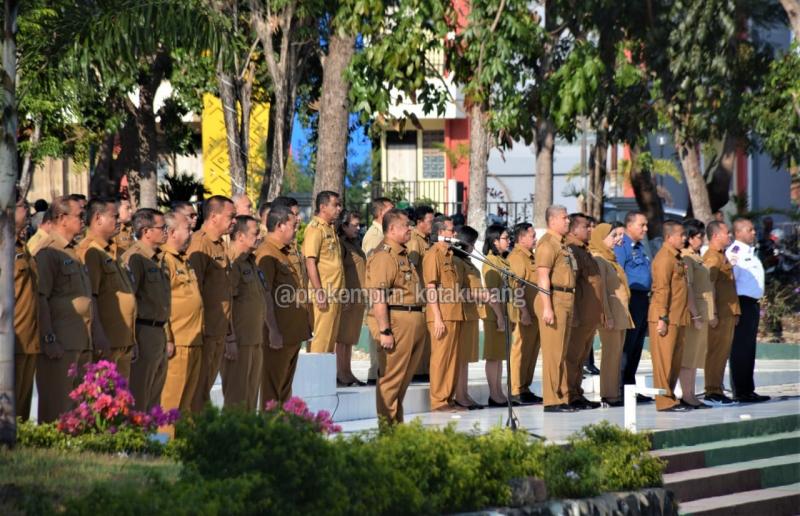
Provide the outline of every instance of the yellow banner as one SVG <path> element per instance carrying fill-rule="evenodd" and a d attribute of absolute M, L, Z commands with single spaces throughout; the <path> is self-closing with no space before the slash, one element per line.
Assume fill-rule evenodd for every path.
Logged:
<path fill-rule="evenodd" d="M 205 94 L 203 100 L 202 127 L 202 141 L 204 184 L 206 188 L 213 195 L 231 196 L 231 186 L 229 159 L 222 105 L 220 99 L 210 94 Z M 247 178 L 247 194 L 255 204 L 258 199 L 261 182 L 267 166 L 266 159 L 266 144 L 268 132 L 269 112 L 269 103 L 253 104 L 251 113 L 249 143 L 249 162 Z"/>

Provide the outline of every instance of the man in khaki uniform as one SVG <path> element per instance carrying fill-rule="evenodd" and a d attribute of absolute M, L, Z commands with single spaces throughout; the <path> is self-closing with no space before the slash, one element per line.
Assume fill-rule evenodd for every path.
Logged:
<path fill-rule="evenodd" d="M 191 234 L 190 229 L 192 222 L 186 217 L 174 211 L 164 216 L 167 232 L 167 240 L 163 248 L 163 265 L 169 277 L 171 293 L 171 307 L 169 321 L 165 328 L 166 333 L 168 362 L 166 379 L 161 396 L 161 405 L 166 410 L 177 408 L 183 415 L 192 412 L 192 403 L 199 384 L 202 365 L 204 309 L 202 297 L 195 273 L 189 264 L 186 252 Z"/>
<path fill-rule="evenodd" d="M 242 406 L 249 410 L 255 410 L 257 406 L 258 390 L 261 384 L 262 364 L 262 346 L 265 333 L 264 329 L 268 314 L 265 285 L 262 274 L 255 261 L 254 253 L 259 235 L 258 221 L 254 217 L 240 215 L 236 217 L 233 231 L 231 235 L 232 244 L 231 251 L 232 266 L 231 277 L 233 302 L 232 309 L 233 321 L 237 342 L 227 344 L 221 372 L 225 406 Z"/>
<path fill-rule="evenodd" d="M 416 222 L 411 234 L 410 239 L 406 245 L 408 251 L 409 259 L 415 268 L 420 279 L 422 282 L 422 261 L 427 250 L 430 246 L 429 239 L 431 232 L 434 215 L 434 210 L 429 206 L 425 205 L 415 206 L 414 213 Z M 422 357 L 420 361 L 414 377 L 414 381 L 429 382 L 430 355 L 430 337 L 427 335 L 422 353 Z"/>
<path fill-rule="evenodd" d="M 426 319 L 431 341 L 430 374 L 430 395 L 431 411 L 459 411 L 464 409 L 454 403 L 458 380 L 460 347 L 459 342 L 461 324 L 464 319 L 463 309 L 460 296 L 463 279 L 459 277 L 452 250 L 446 242 L 435 242 L 423 257 L 423 272 L 427 295 Z M 453 221 L 448 217 L 441 217 L 434 221 L 431 235 L 434 242 L 439 236 L 454 237 Z"/>
<path fill-rule="evenodd" d="M 600 403 L 586 399 L 581 385 L 583 376 L 583 366 L 593 349 L 594 338 L 598 329 L 605 326 L 604 313 L 602 309 L 605 293 L 599 267 L 589 252 L 588 247 L 590 232 L 588 218 L 581 213 L 570 215 L 569 231 L 566 242 L 574 257 L 577 264 L 575 303 L 568 347 L 566 354 L 566 363 L 569 398 L 569 404 L 580 410 L 600 408 Z"/>
<path fill-rule="evenodd" d="M 196 228 L 197 222 L 199 217 L 195 207 L 191 203 L 184 201 L 177 201 L 172 204 L 172 212 L 186 217 L 189 224 L 190 235 Z"/>
<path fill-rule="evenodd" d="M 117 253 L 117 257 L 121 258 L 124 253 L 134 244 L 134 231 L 132 225 L 132 212 L 129 199 L 122 199 L 117 202 L 117 206 L 119 217 L 119 232 L 114 236 L 113 240 Z"/>
<path fill-rule="evenodd" d="M 165 328 L 170 316 L 171 292 L 170 280 L 162 261 L 163 257 L 161 247 L 166 241 L 167 232 L 163 214 L 153 209 L 144 208 L 137 211 L 132 220 L 132 227 L 137 240 L 122 256 L 122 261 L 130 274 L 137 303 L 136 340 L 131 371 L 130 386 L 137 410 L 148 410 L 159 403 L 167 372 L 167 342 Z"/>
<path fill-rule="evenodd" d="M 564 206 L 554 205 L 546 209 L 547 231 L 538 242 L 535 258 L 538 279 L 537 284 L 545 290 L 550 291 L 550 295 L 539 293 L 536 297 L 534 304 L 539 323 L 539 329 L 543 355 L 543 399 L 545 412 L 573 412 L 578 410 L 569 405 L 569 392 L 566 365 L 566 354 L 569 341 L 574 306 L 576 263 L 571 251 L 567 246 L 565 238 L 569 228 L 569 217 Z"/>
<path fill-rule="evenodd" d="M 43 214 L 42 220 L 34 234 L 28 240 L 26 244 L 27 251 L 33 256 L 35 256 L 41 247 L 42 242 L 46 239 L 53 227 L 52 212 L 49 208 Z"/>
<path fill-rule="evenodd" d="M 36 381 L 39 401 L 38 422 L 53 422 L 72 405 L 69 394 L 75 384 L 68 374 L 71 364 L 86 364 L 91 358 L 92 294 L 88 275 L 74 248 L 73 239 L 82 232 L 84 215 L 78 202 L 61 197 L 54 200 L 50 206 L 53 222 L 53 229 L 42 245 L 35 258 L 38 272 L 39 317 L 42 348 L 37 360 L 36 371 Z"/>
<path fill-rule="evenodd" d="M 725 255 L 725 250 L 731 243 L 728 226 L 722 222 L 713 221 L 707 226 L 708 249 L 703 257 L 704 264 L 710 269 L 710 277 L 714 290 L 716 314 L 712 314 L 709 326 L 708 345 L 704 368 L 705 382 L 705 402 L 721 405 L 730 405 L 734 402 L 723 393 L 723 382 L 726 363 L 729 357 L 735 328 L 741 311 L 735 283 L 733 266 Z"/>
<path fill-rule="evenodd" d="M 666 221 L 663 226 L 664 243 L 652 263 L 652 276 L 653 280 L 651 300 L 648 313 L 650 344 L 653 366 L 653 383 L 655 388 L 666 389 L 666 394 L 657 396 L 655 400 L 657 411 L 683 412 L 693 409 L 689 406 L 681 404 L 674 393 L 681 365 L 684 341 L 684 329 L 690 322 L 688 303 L 688 290 L 685 266 L 682 261 L 680 251 L 684 245 L 684 228 L 680 223 L 673 221 Z"/>
<path fill-rule="evenodd" d="M 194 233 L 187 251 L 189 262 L 196 275 L 203 299 L 204 311 L 203 346 L 202 364 L 199 383 L 192 406 L 193 412 L 201 411 L 210 398 L 210 393 L 220 368 L 223 352 L 226 342 L 235 341 L 236 337 L 233 330 L 231 314 L 231 286 L 229 274 L 231 269 L 228 249 L 223 240 L 223 236 L 229 234 L 233 225 L 234 205 L 229 198 L 222 196 L 213 196 L 205 201 L 203 208 L 204 222 L 200 230 Z"/>
<path fill-rule="evenodd" d="M 510 394 L 514 403 L 525 405 L 541 403 L 542 399 L 530 390 L 540 349 L 539 328 L 534 309 L 534 303 L 537 292 L 532 287 L 525 285 L 517 285 L 525 294 L 520 297 L 515 297 L 509 315 L 513 328 L 510 361 L 512 390 Z M 507 257 L 511 272 L 528 282 L 536 283 L 537 275 L 533 251 L 537 244 L 536 234 L 532 224 L 523 221 L 514 227 L 514 247 Z"/>
<path fill-rule="evenodd" d="M 37 357 L 40 351 L 37 271 L 34 259 L 25 247 L 22 236 L 28 227 L 29 217 L 28 204 L 23 200 L 18 198 L 15 211 L 15 227 L 16 233 L 14 271 L 14 290 L 15 294 L 14 317 L 15 349 L 15 381 L 16 415 L 25 421 L 29 419 Z"/>
<path fill-rule="evenodd" d="M 274 326 L 269 328 L 269 346 L 264 348 L 261 391 L 261 408 L 267 401 L 274 400 L 283 403 L 291 397 L 292 385 L 301 343 L 311 336 L 303 290 L 306 284 L 299 262 L 291 260 L 291 245 L 295 238 L 296 217 L 288 206 L 273 204 L 267 218 L 267 227 L 269 232 L 256 253 L 256 262 L 263 274 L 267 290 L 266 294 L 274 306 L 273 314 Z"/>
<path fill-rule="evenodd" d="M 392 209 L 383 216 L 384 242 L 368 258 L 366 276 L 366 286 L 370 291 L 373 318 L 370 330 L 376 340 L 380 341 L 381 353 L 385 355 L 383 375 L 378 379 L 376 391 L 376 408 L 378 416 L 391 424 L 403 422 L 403 400 L 422 353 L 426 334 L 420 294 L 421 285 L 415 268 L 410 262 L 405 243 L 409 241 L 410 235 L 409 220 L 403 211 Z"/>
<path fill-rule="evenodd" d="M 134 343 L 134 327 L 136 316 L 136 302 L 129 275 L 116 259 L 117 253 L 112 240 L 119 228 L 116 202 L 102 199 L 92 199 L 87 206 L 87 218 L 89 229 L 85 237 L 77 247 L 77 254 L 87 269 L 89 275 L 95 312 L 99 316 L 93 320 L 93 337 L 95 357 L 105 359 L 115 363 L 120 374 L 127 380 L 130 376 L 131 362 Z"/>
<path fill-rule="evenodd" d="M 334 224 L 342 209 L 338 194 L 330 191 L 322 191 L 317 196 L 315 203 L 317 213 L 306 229 L 303 244 L 303 252 L 308 273 L 309 285 L 313 300 L 314 322 L 313 338 L 310 343 L 309 351 L 313 353 L 333 353 L 338 332 L 341 306 L 338 299 L 340 292 L 344 287 L 344 273 L 341 246 Z"/>

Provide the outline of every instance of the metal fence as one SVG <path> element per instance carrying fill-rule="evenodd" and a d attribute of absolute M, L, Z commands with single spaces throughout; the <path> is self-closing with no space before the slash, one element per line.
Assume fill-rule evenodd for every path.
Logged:
<path fill-rule="evenodd" d="M 492 201 L 487 203 L 487 224 L 498 224 L 505 225 L 510 227 L 520 222 L 533 222 L 533 202 L 502 202 Z M 431 202 L 419 203 L 431 206 L 436 212 L 451 216 L 459 214 L 466 216 L 465 209 L 465 203 Z M 368 226 L 373 221 L 369 203 L 360 204 L 358 208 L 362 216 L 362 223 Z M 403 209 L 411 209 L 417 204 L 402 202 L 397 206 Z"/>

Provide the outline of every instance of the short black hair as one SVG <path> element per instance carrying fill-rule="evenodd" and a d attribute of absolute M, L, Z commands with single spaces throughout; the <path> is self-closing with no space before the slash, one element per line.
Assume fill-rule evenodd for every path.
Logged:
<path fill-rule="evenodd" d="M 727 228 L 727 224 L 721 221 L 713 220 L 708 225 L 706 229 L 706 234 L 708 239 L 711 240 L 714 236 L 722 231 L 723 227 Z"/>
<path fill-rule="evenodd" d="M 384 197 L 377 197 L 371 201 L 371 211 L 373 218 L 377 218 L 386 205 L 387 204 L 395 205 L 391 199 Z"/>
<path fill-rule="evenodd" d="M 589 223 L 589 219 L 584 213 L 576 212 L 578 213 L 573 213 L 569 215 L 569 231 L 571 231 L 579 224 L 581 220 L 585 220 Z"/>
<path fill-rule="evenodd" d="M 675 233 L 679 228 L 683 228 L 683 224 L 677 221 L 672 220 L 664 221 L 663 228 L 663 236 L 665 239 Z"/>
<path fill-rule="evenodd" d="M 278 225 L 287 223 L 293 214 L 289 206 L 282 204 L 275 205 L 274 202 L 268 214 L 266 224 L 268 232 L 274 232 Z"/>
<path fill-rule="evenodd" d="M 48 202 L 43 199 L 37 199 L 34 203 L 34 210 L 37 212 L 42 212 L 48 209 Z"/>
<path fill-rule="evenodd" d="M 224 210 L 224 206 L 228 203 L 233 204 L 233 201 L 228 197 L 220 195 L 215 195 L 204 201 L 203 208 L 203 219 L 207 221 L 210 219 L 211 215 L 219 213 Z"/>
<path fill-rule="evenodd" d="M 74 194 L 68 194 L 66 197 L 67 200 L 79 202 L 83 202 L 87 201 L 87 199 L 86 195 L 82 194 L 72 193 Z M 113 200 L 109 202 L 114 202 Z"/>
<path fill-rule="evenodd" d="M 288 196 L 279 196 L 274 198 L 271 202 L 270 206 L 275 206 L 282 205 L 291 208 L 297 206 L 299 206 L 299 202 L 295 198 Z"/>
<path fill-rule="evenodd" d="M 194 207 L 190 202 L 186 201 L 178 200 L 180 201 L 173 201 L 170 206 L 172 211 L 176 211 L 180 210 L 184 208 L 189 208 L 194 209 Z"/>
<path fill-rule="evenodd" d="M 250 215 L 239 215 L 234 218 L 234 223 L 233 228 L 231 234 L 231 240 L 232 242 L 237 238 L 239 234 L 244 233 L 248 230 L 249 223 L 251 222 L 255 223 L 258 229 L 258 220 Z"/>
<path fill-rule="evenodd" d="M 692 238 L 698 235 L 701 235 L 705 233 L 705 224 L 699 220 L 695 219 L 686 219 L 683 223 L 687 238 Z"/>
<path fill-rule="evenodd" d="M 504 232 L 508 232 L 505 226 L 498 224 L 492 224 L 486 228 L 482 254 L 487 255 L 491 252 L 498 255 L 501 254 L 494 243 L 501 237 Z"/>
<path fill-rule="evenodd" d="M 466 225 L 461 225 L 455 228 L 455 235 L 457 239 L 463 242 L 470 244 L 474 246 L 477 240 L 479 235 L 478 231 L 470 226 Z"/>
<path fill-rule="evenodd" d="M 90 201 L 88 203 L 86 207 L 86 224 L 90 225 L 95 216 L 105 214 L 110 204 L 116 206 L 116 202 L 112 199 L 104 197 L 100 197 L 98 198 L 94 198 Z M 79 202 L 78 199 L 70 198 L 73 196 L 68 196 L 67 200 Z"/>
<path fill-rule="evenodd" d="M 637 216 L 642 216 L 646 218 L 645 214 L 642 212 L 638 210 L 631 210 L 626 213 L 624 220 L 624 224 L 626 227 L 630 224 L 635 220 Z"/>
<path fill-rule="evenodd" d="M 330 203 L 332 199 L 337 199 L 341 196 L 336 192 L 325 190 L 318 193 L 315 199 L 315 213 L 319 213 L 321 206 L 326 205 Z"/>
<path fill-rule="evenodd" d="M 452 217 L 441 215 L 443 216 L 436 217 L 433 222 L 432 227 L 430 238 L 432 242 L 436 242 L 438 237 L 445 226 L 445 222 L 453 222 Z"/>
<path fill-rule="evenodd" d="M 434 212 L 433 208 L 428 205 L 418 205 L 414 207 L 414 221 L 416 222 L 424 219 L 427 214 L 433 214 Z"/>
<path fill-rule="evenodd" d="M 513 233 L 514 241 L 517 242 L 521 236 L 533 227 L 531 223 L 527 222 L 521 222 L 516 224 L 513 229 Z"/>
<path fill-rule="evenodd" d="M 258 213 L 260 218 L 263 218 L 266 211 L 267 212 L 271 207 L 272 203 L 268 201 L 263 203 L 262 203 L 259 208 Z"/>
<path fill-rule="evenodd" d="M 141 239 L 144 230 L 154 227 L 156 222 L 156 217 L 163 214 L 157 210 L 150 208 L 141 208 L 134 213 L 131 222 L 133 232 L 137 239 Z"/>
<path fill-rule="evenodd" d="M 384 215 L 382 222 L 382 227 L 384 234 L 388 233 L 390 227 L 394 222 L 402 217 L 408 218 L 407 213 L 403 210 L 397 208 L 393 208 Z"/>
<path fill-rule="evenodd" d="M 349 210 L 343 210 L 340 215 L 339 220 L 337 226 L 337 233 L 343 236 L 343 232 L 342 228 L 345 224 L 349 224 L 351 220 L 355 218 L 361 220 L 361 215 L 359 211 Z"/>

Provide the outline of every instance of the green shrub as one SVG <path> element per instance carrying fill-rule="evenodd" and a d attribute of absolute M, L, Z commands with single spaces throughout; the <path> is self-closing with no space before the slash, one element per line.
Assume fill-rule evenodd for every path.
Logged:
<path fill-rule="evenodd" d="M 158 456 L 163 454 L 167 448 L 164 444 L 151 439 L 139 430 L 134 428 L 124 428 L 113 434 L 87 434 L 72 436 L 62 432 L 58 429 L 56 423 L 38 424 L 28 421 L 24 422 L 17 420 L 17 442 L 19 446 L 34 448 L 44 448 L 64 450 L 89 451 L 101 453 L 115 453 L 142 454 Z"/>
<path fill-rule="evenodd" d="M 568 446 L 564 447 L 553 445 L 546 448 L 544 460 L 544 478 L 549 498 L 581 498 L 594 496 L 600 493 L 601 481 L 597 454 L 591 448 L 579 446 Z"/>

